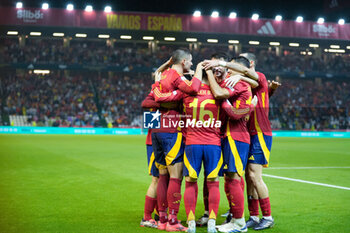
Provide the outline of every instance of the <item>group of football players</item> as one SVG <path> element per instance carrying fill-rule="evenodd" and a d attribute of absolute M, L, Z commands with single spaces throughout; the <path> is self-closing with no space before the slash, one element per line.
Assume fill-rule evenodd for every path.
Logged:
<path fill-rule="evenodd" d="M 267 229 L 274 225 L 274 220 L 271 215 L 271 210 L 268 189 L 262 178 L 263 167 L 268 167 L 272 141 L 272 135 L 270 123 L 268 118 L 269 106 L 269 98 L 280 84 L 274 81 L 267 81 L 265 75 L 255 71 L 256 61 L 254 54 L 244 53 L 233 59 L 229 59 L 226 53 L 213 54 L 210 60 L 205 60 L 197 65 L 195 72 L 191 72 L 192 57 L 189 51 L 184 49 L 180 49 L 175 51 L 167 62 L 157 69 L 155 73 L 155 82 L 152 86 L 152 90 L 142 103 L 143 108 L 151 109 L 153 113 L 153 120 L 161 118 L 160 127 L 149 129 L 146 141 L 149 170 L 152 180 L 146 195 L 144 211 L 144 215 L 140 225 L 144 227 L 158 228 L 158 230 L 196 232 L 196 226 L 202 226 L 207 225 L 208 232 L 247 232 L 248 228 L 259 230 Z M 224 177 L 224 188 L 229 205 L 229 211 L 225 222 L 221 225 L 216 225 L 220 199 L 219 176 Z M 198 193 L 197 180 L 203 163 L 204 170 L 203 198 L 205 207 L 205 213 L 196 223 L 195 219 L 195 211 Z M 188 227 L 184 227 L 177 218 L 181 199 L 181 185 L 183 177 L 185 177 L 184 201 Z M 244 216 L 244 183 L 243 175 L 246 179 L 250 218 L 246 222 Z M 262 212 L 262 218 L 259 220 L 259 204 Z M 156 209 L 156 218 L 151 217 Z M 193 76 L 190 80 L 184 76 Z"/>

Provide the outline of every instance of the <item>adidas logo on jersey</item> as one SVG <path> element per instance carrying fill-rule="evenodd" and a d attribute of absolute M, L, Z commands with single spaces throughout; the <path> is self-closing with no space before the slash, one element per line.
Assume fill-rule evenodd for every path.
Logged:
<path fill-rule="evenodd" d="M 258 34 L 271 35 L 276 35 L 276 33 L 271 23 L 270 22 L 266 22 L 257 32 Z"/>

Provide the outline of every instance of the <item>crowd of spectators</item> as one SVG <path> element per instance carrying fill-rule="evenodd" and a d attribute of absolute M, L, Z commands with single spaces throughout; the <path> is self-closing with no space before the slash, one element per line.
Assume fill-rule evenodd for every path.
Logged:
<path fill-rule="evenodd" d="M 346 129 L 350 129 L 350 88 L 350 82 L 347 80 L 336 80 L 330 81 L 318 79 L 314 80 L 296 79 L 282 79 L 282 85 L 270 99 L 270 118 L 273 128 L 277 129 L 294 130 L 305 130 Z"/>
<path fill-rule="evenodd" d="M 64 127 L 77 126 L 82 126 L 91 127 L 99 125 L 99 119 L 97 113 L 97 108 L 94 99 L 94 94 L 89 84 L 89 80 L 80 75 L 71 76 L 57 73 L 44 76 L 39 76 L 35 74 L 22 73 L 24 74 L 6 73 L 6 78 L 2 78 L 2 97 L 6 99 L 1 103 L 6 105 L 1 107 L 8 115 L 25 115 L 29 116 L 29 123 L 40 126 L 60 126 Z"/>
<path fill-rule="evenodd" d="M 72 40 L 65 47 L 62 39 L 49 39 L 27 38 L 24 46 L 20 46 L 18 40 L 14 39 L 2 39 L 0 50 L 0 63 L 9 63 L 14 64 L 18 63 L 33 64 L 54 64 L 75 65 L 77 64 L 89 66 L 93 65 L 98 66 L 102 65 L 120 67 L 125 71 L 130 71 L 134 66 L 149 68 L 153 68 L 157 67 L 165 61 L 173 51 L 182 46 L 176 45 L 160 45 L 156 52 L 152 52 L 147 43 L 130 43 L 115 42 L 113 48 L 104 40 Z M 283 50 L 278 57 L 274 48 L 243 48 L 245 51 L 250 50 L 257 55 L 259 68 L 265 72 L 320 72 L 334 74 L 342 74 L 350 72 L 350 56 L 345 54 L 340 56 L 329 53 L 324 53 L 319 57 L 307 55 L 301 55 L 299 50 Z M 204 59 L 210 58 L 211 54 L 219 50 L 223 50 L 233 57 L 237 55 L 232 51 L 228 51 L 227 46 L 202 46 L 198 49 L 192 51 L 194 61 L 198 62 Z"/>

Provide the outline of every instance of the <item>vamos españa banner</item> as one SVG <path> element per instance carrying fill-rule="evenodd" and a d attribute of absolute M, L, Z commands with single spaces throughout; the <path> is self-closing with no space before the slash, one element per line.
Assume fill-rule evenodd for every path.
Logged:
<path fill-rule="evenodd" d="M 315 22 L 306 22 L 298 23 L 294 21 L 276 21 L 272 19 L 265 19 L 253 20 L 249 18 L 239 18 L 231 19 L 227 17 L 223 17 L 213 18 L 209 16 L 205 16 L 195 17 L 191 15 L 155 14 L 150 13 L 128 12 L 117 12 L 107 13 L 100 11 L 87 12 L 83 10 L 77 10 L 69 11 L 65 9 L 50 9 L 46 10 L 35 8 L 24 8 L 20 9 L 12 8 L 0 7 L 0 25 L 48 26 L 79 27 L 132 30 L 157 31 L 196 32 L 224 33 L 228 34 L 266 36 L 279 37 L 289 37 L 308 38 L 329 39 L 350 40 L 350 24 L 340 25 L 333 23 L 329 23 L 319 24 Z"/>

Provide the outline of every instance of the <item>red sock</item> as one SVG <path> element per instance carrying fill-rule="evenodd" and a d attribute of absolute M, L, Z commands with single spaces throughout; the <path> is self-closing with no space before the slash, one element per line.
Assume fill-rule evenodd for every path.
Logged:
<path fill-rule="evenodd" d="M 186 186 L 184 194 L 184 200 L 185 208 L 188 220 L 195 220 L 195 211 L 197 199 L 197 195 L 196 190 L 196 188 L 198 193 L 198 187 L 197 182 L 187 182 L 186 180 Z M 192 212 L 192 213 L 189 212 L 193 211 Z"/>
<path fill-rule="evenodd" d="M 208 200 L 209 204 L 209 218 L 216 219 L 216 218 L 218 211 L 220 200 L 219 181 L 207 181 L 207 185 L 209 194 Z M 215 216 L 213 214 L 214 212 Z"/>
<path fill-rule="evenodd" d="M 241 185 L 241 181 L 239 180 L 233 179 L 229 179 L 229 187 L 231 202 L 231 207 L 230 209 L 233 216 L 233 218 L 241 218 L 243 217 L 244 209 L 244 194 Z"/>
<path fill-rule="evenodd" d="M 168 206 L 167 199 L 167 192 L 168 188 L 169 176 L 167 175 L 161 175 L 160 173 L 159 177 L 157 189 L 157 201 L 160 219 L 160 222 L 163 223 L 167 222 L 167 215 L 166 211 Z"/>
<path fill-rule="evenodd" d="M 169 185 L 168 189 L 167 196 L 169 211 L 169 223 L 172 225 L 177 224 L 177 216 L 179 209 L 181 198 L 181 184 L 182 180 L 180 179 L 174 178 L 170 178 Z"/>
<path fill-rule="evenodd" d="M 243 177 L 241 177 L 241 186 L 244 193 L 245 186 L 245 182 Z"/>
<path fill-rule="evenodd" d="M 259 216 L 259 201 L 258 199 L 254 199 L 252 196 L 248 196 L 248 207 L 250 214 L 250 216 Z"/>
<path fill-rule="evenodd" d="M 205 177 L 203 185 L 203 199 L 205 210 L 205 211 L 209 211 L 209 209 L 208 196 L 209 196 L 207 184 L 207 180 Z"/>
<path fill-rule="evenodd" d="M 260 206 L 263 216 L 271 216 L 271 209 L 269 197 L 268 197 L 264 199 L 259 199 Z"/>
<path fill-rule="evenodd" d="M 154 209 L 154 213 L 158 215 L 159 216 L 158 202 L 156 202 Z"/>
<path fill-rule="evenodd" d="M 230 196 L 231 197 L 229 189 L 229 177 L 227 177 L 225 176 L 224 190 L 225 190 L 226 195 L 229 205 L 230 207 L 231 205 L 231 200 Z"/>
<path fill-rule="evenodd" d="M 144 220 L 147 220 L 145 221 L 152 219 L 152 214 L 154 209 L 157 202 L 157 199 L 156 198 L 152 198 L 146 195 L 145 201 L 144 214 Z"/>

